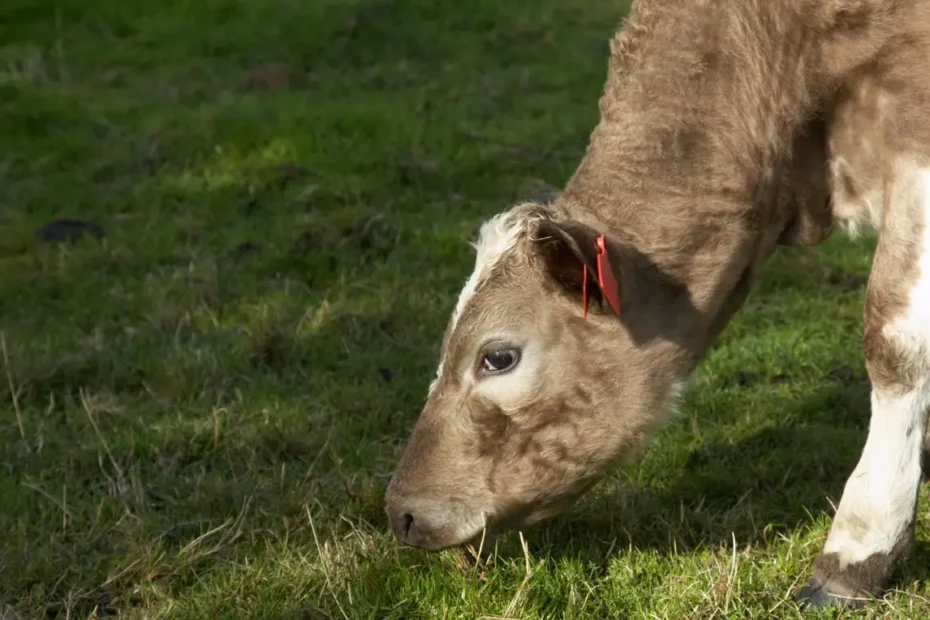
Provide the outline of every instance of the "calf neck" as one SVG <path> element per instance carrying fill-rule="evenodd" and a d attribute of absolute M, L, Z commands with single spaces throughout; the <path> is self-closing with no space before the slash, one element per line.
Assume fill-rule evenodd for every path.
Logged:
<path fill-rule="evenodd" d="M 857 473 L 851 477 L 806 598 L 819 605 L 878 591 L 887 584 L 892 567 L 906 554 L 912 532 L 930 379 L 930 255 L 923 225 L 930 199 L 930 82 L 922 63 L 930 51 L 930 2 L 923 0 L 640 0 L 613 41 L 598 122 L 583 159 L 552 205 L 521 204 L 490 219 L 479 232 L 475 270 L 466 283 L 443 337 L 437 374 L 386 496 L 386 508 L 395 534 L 408 544 L 435 549 L 467 543 L 482 535 L 540 521 L 566 508 L 613 467 L 637 452 L 661 425 L 676 393 L 748 296 L 759 269 L 779 244 L 813 245 L 828 237 L 836 222 L 849 228 L 872 226 L 881 233 L 867 295 L 864 352 L 873 389 L 873 416 L 884 416 L 882 425 L 873 424 Z"/>

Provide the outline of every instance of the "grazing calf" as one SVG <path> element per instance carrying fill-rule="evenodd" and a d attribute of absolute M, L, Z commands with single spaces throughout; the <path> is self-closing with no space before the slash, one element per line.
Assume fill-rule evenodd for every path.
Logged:
<path fill-rule="evenodd" d="M 762 265 L 778 245 L 814 245 L 827 237 L 835 226 L 877 229 L 879 237 L 866 296 L 863 351 L 872 387 L 872 421 L 859 464 L 848 480 L 825 546 L 803 597 L 816 606 L 881 592 L 912 545 L 930 388 L 930 62 L 930 0 L 640 0 L 614 40 L 597 124 L 582 162 L 552 205 L 521 204 L 488 220 L 479 233 L 475 271 L 466 283 L 444 335 L 437 375 L 386 496 L 386 509 L 396 536 L 410 545 L 438 549 L 475 540 L 485 528 L 492 532 L 537 522 L 564 509 L 646 441 L 662 423 L 671 400 L 745 300 Z"/>

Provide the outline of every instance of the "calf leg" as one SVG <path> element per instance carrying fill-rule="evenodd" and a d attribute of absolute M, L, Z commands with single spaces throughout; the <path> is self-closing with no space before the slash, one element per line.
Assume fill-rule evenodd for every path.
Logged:
<path fill-rule="evenodd" d="M 930 208 L 930 170 L 908 165 L 896 165 L 885 197 L 883 222 L 866 296 L 864 354 L 871 384 L 871 419 L 867 438 L 860 460 L 846 484 L 825 547 L 815 562 L 813 580 L 801 596 L 817 606 L 842 602 L 855 604 L 854 599 L 879 594 L 889 584 L 892 573 L 912 549 L 930 395 L 930 229 L 927 225 Z"/>

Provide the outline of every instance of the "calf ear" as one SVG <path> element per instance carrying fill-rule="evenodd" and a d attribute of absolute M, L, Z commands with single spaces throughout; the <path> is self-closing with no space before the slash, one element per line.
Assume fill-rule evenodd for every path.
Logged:
<path fill-rule="evenodd" d="M 630 254 L 617 240 L 580 222 L 544 219 L 539 222 L 535 237 L 536 249 L 546 275 L 561 289 L 587 307 L 588 302 L 594 300 L 602 310 L 619 314 L 625 293 L 630 289 L 626 284 L 632 269 Z"/>

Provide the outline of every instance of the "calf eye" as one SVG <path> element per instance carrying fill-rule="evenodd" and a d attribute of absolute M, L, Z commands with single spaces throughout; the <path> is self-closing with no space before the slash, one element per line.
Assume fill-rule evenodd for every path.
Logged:
<path fill-rule="evenodd" d="M 504 349 L 506 350 L 493 351 L 486 354 L 482 360 L 482 371 L 490 373 L 496 373 L 508 370 L 517 364 L 519 360 L 519 351 L 515 349 Z"/>

